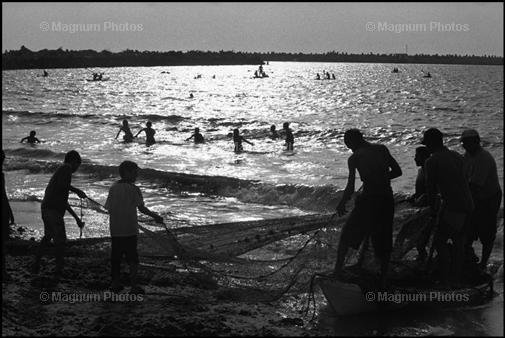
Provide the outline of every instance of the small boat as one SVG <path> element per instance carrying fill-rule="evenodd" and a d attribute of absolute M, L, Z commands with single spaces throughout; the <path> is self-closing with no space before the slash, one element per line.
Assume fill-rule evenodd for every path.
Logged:
<path fill-rule="evenodd" d="M 107 81 L 111 78 L 107 77 L 106 78 L 100 79 L 86 79 L 86 81 L 90 82 L 94 82 Z"/>
<path fill-rule="evenodd" d="M 340 280 L 335 277 L 328 275 L 319 275 L 316 280 L 329 304 L 339 316 L 355 315 L 380 311 L 392 311 L 410 307 L 437 308 L 456 306 L 462 306 L 480 303 L 490 298 L 494 294 L 493 287 L 493 281 L 490 275 L 483 276 L 477 281 L 471 285 L 467 285 L 461 288 L 448 290 L 437 288 L 433 285 L 401 286 L 392 286 L 385 291 L 381 291 L 373 288 L 365 286 L 355 280 Z"/>

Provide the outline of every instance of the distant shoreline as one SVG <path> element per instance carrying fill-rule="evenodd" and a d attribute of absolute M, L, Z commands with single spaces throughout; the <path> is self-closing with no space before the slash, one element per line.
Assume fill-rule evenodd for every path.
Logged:
<path fill-rule="evenodd" d="M 420 54 L 413 55 L 401 54 L 353 54 L 334 52 L 315 54 L 291 53 L 258 53 L 227 51 L 214 52 L 208 51 L 192 51 L 184 52 L 178 51 L 160 52 L 128 50 L 116 53 L 105 51 L 84 50 L 76 51 L 59 49 L 55 50 L 41 50 L 37 52 L 32 51 L 23 46 L 19 50 L 7 51 L 2 54 L 2 70 L 29 69 L 80 68 L 103 67 L 139 67 L 172 66 L 238 65 L 258 65 L 263 64 L 267 61 L 298 62 L 331 62 L 364 63 L 422 64 L 448 64 L 471 65 L 503 65 L 503 57 L 491 56 L 432 55 Z"/>

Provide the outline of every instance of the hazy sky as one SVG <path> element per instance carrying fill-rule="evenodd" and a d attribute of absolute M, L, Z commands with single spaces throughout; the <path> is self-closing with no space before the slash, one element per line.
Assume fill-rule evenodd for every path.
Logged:
<path fill-rule="evenodd" d="M 494 55 L 503 56 L 503 3 L 310 3 L 2 3 L 2 50 L 19 49 L 22 44 L 33 50 L 39 50 L 44 48 L 87 49 L 118 51 L 129 49 L 167 51 L 172 50 L 227 50 L 269 52 L 324 52 L 331 51 L 387 53 L 404 52 L 407 43 L 409 54 L 420 53 Z"/>

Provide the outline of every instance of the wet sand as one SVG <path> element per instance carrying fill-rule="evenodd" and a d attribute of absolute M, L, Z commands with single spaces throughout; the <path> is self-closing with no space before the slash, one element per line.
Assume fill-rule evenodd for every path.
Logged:
<path fill-rule="evenodd" d="M 316 320 L 310 323 L 311 316 L 304 316 L 302 310 L 307 300 L 307 288 L 291 292 L 278 300 L 270 300 L 264 289 L 246 288 L 199 269 L 189 269 L 178 261 L 159 255 L 141 255 L 141 262 L 147 265 L 139 269 L 139 282 L 145 289 L 146 295 L 130 295 L 126 263 L 122 267 L 122 280 L 126 289 L 116 295 L 109 292 L 110 276 L 110 245 L 108 240 L 103 238 L 68 241 L 65 275 L 58 280 L 53 277 L 54 262 L 51 253 L 44 259 L 46 263 L 39 275 L 32 275 L 29 268 L 39 241 L 30 240 L 42 226 L 37 202 L 12 203 L 18 224 L 8 243 L 7 267 L 12 280 L 2 286 L 2 331 L 4 336 L 49 335 L 65 336 L 70 335 L 117 336 L 142 335 L 168 336 L 207 335 L 232 336 L 238 335 L 269 336 L 368 335 L 424 336 L 431 335 L 500 335 L 503 331 L 503 266 L 497 274 L 495 288 L 498 294 L 491 302 L 480 307 L 428 313 L 373 314 L 339 319 L 329 307 L 320 292 L 316 292 L 317 307 Z M 492 257 L 493 261 L 503 264 L 503 220 Z M 275 243 L 269 246 L 271 252 L 294 254 L 304 241 L 295 243 L 289 248 L 284 244 Z M 139 252 L 157 253 L 141 235 L 139 241 Z M 248 264 L 249 274 L 258 276 L 265 271 Z M 335 259 L 323 252 L 321 258 L 331 263 Z M 74 228 L 74 224 L 68 224 L 66 229 Z M 476 246 L 476 252 L 480 255 L 480 247 Z M 281 281 L 286 282 L 291 272 Z M 315 270 L 326 268 L 318 265 Z"/>

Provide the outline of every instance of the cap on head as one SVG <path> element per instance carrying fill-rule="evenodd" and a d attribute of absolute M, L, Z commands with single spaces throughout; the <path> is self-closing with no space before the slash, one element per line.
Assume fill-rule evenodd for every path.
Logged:
<path fill-rule="evenodd" d="M 464 130 L 460 138 L 460 141 L 463 141 L 464 139 L 473 138 L 478 138 L 476 139 L 480 140 L 480 137 L 477 131 L 473 129 L 466 129 L 468 130 Z"/>
<path fill-rule="evenodd" d="M 423 138 L 420 143 L 424 145 L 442 145 L 443 143 L 443 135 L 441 131 L 436 128 L 430 128 L 424 132 L 423 137 Z"/>
<path fill-rule="evenodd" d="M 289 122 L 284 122 L 283 124 L 283 128 L 288 128 L 289 126 Z"/>
<path fill-rule="evenodd" d="M 146 126 L 151 127 L 152 125 L 152 124 L 149 120 L 146 124 Z"/>
<path fill-rule="evenodd" d="M 36 131 L 32 130 L 31 132 L 30 130 L 30 135 L 36 135 Z"/>

